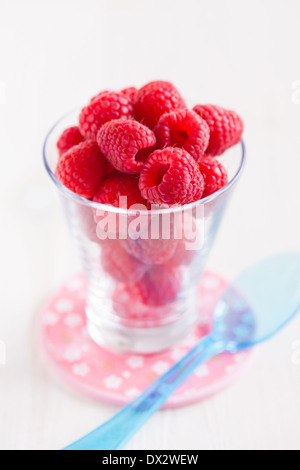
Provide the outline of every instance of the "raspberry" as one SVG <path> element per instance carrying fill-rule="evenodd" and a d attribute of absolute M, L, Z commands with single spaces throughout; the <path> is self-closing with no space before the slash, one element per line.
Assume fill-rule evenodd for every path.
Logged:
<path fill-rule="evenodd" d="M 93 102 L 97 101 L 104 96 L 109 93 L 111 93 L 111 91 L 107 90 L 103 90 L 105 91 L 102 91 L 93 97 L 91 98 L 90 103 L 95 103 Z"/>
<path fill-rule="evenodd" d="M 142 196 L 152 204 L 169 206 L 178 204 L 182 205 L 190 203 L 201 198 L 204 188 L 204 181 L 197 164 L 191 155 L 182 149 L 172 147 L 161 150 L 157 150 L 151 154 L 145 164 L 140 176 L 139 186 Z"/>
<path fill-rule="evenodd" d="M 130 99 L 134 104 L 136 93 L 137 93 L 137 89 L 134 87 L 129 87 L 120 91 L 120 93 L 130 98 Z"/>
<path fill-rule="evenodd" d="M 138 179 L 132 175 L 128 175 L 113 171 L 99 187 L 95 195 L 94 196 L 93 201 L 97 203 L 111 205 L 116 207 L 120 207 L 120 202 L 119 198 L 123 196 L 127 198 L 127 210 L 134 204 L 141 204 L 145 205 L 146 201 L 142 197 L 138 185 Z"/>
<path fill-rule="evenodd" d="M 137 90 L 135 87 L 128 87 L 124 89 L 123 89 L 119 92 L 120 94 L 125 96 L 129 98 L 133 104 Z M 103 91 L 102 91 L 93 97 L 90 101 L 90 103 L 92 103 L 96 101 L 100 98 L 104 96 L 108 93 L 114 93 L 113 91 L 109 90 L 105 90 Z"/>
<path fill-rule="evenodd" d="M 186 242 L 183 240 L 179 240 L 178 243 L 176 250 L 173 256 L 167 261 L 166 266 L 170 267 L 189 266 L 190 266 L 194 259 L 198 251 L 194 250 L 189 250 L 188 251 Z"/>
<path fill-rule="evenodd" d="M 205 186 L 203 194 L 203 198 L 207 197 L 219 190 L 228 183 L 228 177 L 227 172 L 224 167 L 219 161 L 212 157 L 205 157 L 200 161 L 199 166 L 201 172 L 203 176 L 205 182 Z"/>
<path fill-rule="evenodd" d="M 123 248 L 118 240 L 108 240 L 102 245 L 101 260 L 103 269 L 114 279 L 119 282 L 122 282 L 128 284 L 138 281 L 144 274 L 147 268 L 148 267 L 135 258 L 129 255 L 127 251 Z"/>
<path fill-rule="evenodd" d="M 144 263 L 150 265 L 157 265 L 166 263 L 175 253 L 177 249 L 178 241 L 177 233 L 175 231 L 175 222 L 173 215 L 168 213 L 152 211 L 142 215 L 139 213 L 138 226 L 134 223 L 134 216 L 129 217 L 129 227 L 127 239 L 122 241 L 123 245 L 128 252 Z M 136 236 L 136 231 L 138 231 L 138 239 Z"/>
<path fill-rule="evenodd" d="M 149 269 L 139 282 L 135 283 L 133 290 L 139 294 L 139 298 L 144 304 L 152 306 L 160 306 L 168 304 L 175 301 L 178 295 L 180 295 L 181 286 L 183 279 L 181 268 L 175 267 L 170 268 L 165 266 L 154 266 L 150 269 Z"/>
<path fill-rule="evenodd" d="M 236 144 L 240 141 L 243 131 L 243 122 L 237 113 L 233 111 L 224 109 L 218 106 L 210 105 L 198 105 L 193 108 L 208 124 L 210 129 L 210 139 L 208 147 L 206 150 L 206 155 L 213 156 L 221 155 L 223 153 L 229 148 Z"/>
<path fill-rule="evenodd" d="M 107 176 L 113 172 L 114 170 L 115 172 L 115 168 L 108 162 L 107 163 L 107 167 L 106 176 Z"/>
<path fill-rule="evenodd" d="M 89 199 L 93 197 L 102 180 L 106 172 L 107 162 L 100 150 L 96 142 L 86 141 L 73 147 L 64 154 L 60 159 L 57 166 L 56 173 L 59 180 L 69 189 L 80 196 Z"/>
<path fill-rule="evenodd" d="M 148 328 L 162 326 L 166 325 L 166 318 L 178 317 L 178 306 L 176 302 L 172 303 L 165 303 L 161 302 L 161 305 L 151 305 L 151 300 L 148 305 L 148 300 L 143 295 L 139 288 L 140 282 L 131 284 L 127 285 L 122 283 L 117 284 L 116 288 L 112 296 L 112 300 L 114 309 L 118 314 L 121 323 L 128 326 L 143 328 Z"/>
<path fill-rule="evenodd" d="M 101 92 L 101 96 L 95 97 L 90 104 L 82 109 L 79 118 L 79 128 L 82 135 L 87 139 L 96 140 L 97 133 L 101 126 L 107 122 L 114 119 L 129 119 L 133 118 L 133 105 L 128 97 L 119 93 L 111 92 Z"/>
<path fill-rule="evenodd" d="M 140 239 L 140 238 L 136 240 L 128 238 L 128 240 L 124 240 L 123 244 L 128 252 L 136 258 L 146 264 L 151 265 L 158 265 L 163 264 L 169 260 L 174 254 L 177 248 L 178 240 L 174 240 L 152 239 Z"/>
<path fill-rule="evenodd" d="M 84 141 L 84 137 L 82 136 L 78 127 L 74 126 L 75 127 L 71 127 L 64 130 L 57 142 L 57 147 L 59 152 L 59 156 L 61 156 L 67 151 L 74 146 L 77 145 L 83 141 Z"/>
<path fill-rule="evenodd" d="M 94 197 L 94 202 L 123 208 L 124 209 L 130 209 L 132 205 L 139 204 L 145 206 L 146 202 L 141 195 L 138 186 L 138 179 L 133 176 L 120 173 L 114 170 L 99 187 Z M 113 239 L 126 238 L 128 231 L 128 223 L 130 218 L 116 214 L 112 211 L 100 210 L 94 210 L 94 216 L 97 227 L 97 234 L 99 239 Z"/>
<path fill-rule="evenodd" d="M 157 138 L 158 147 L 162 148 L 174 146 L 183 148 L 193 156 L 197 162 L 203 155 L 209 143 L 209 127 L 205 120 L 201 118 L 198 114 L 191 110 L 185 109 L 181 109 L 161 116 L 154 130 Z"/>
<path fill-rule="evenodd" d="M 156 142 L 156 137 L 152 131 L 142 124 L 134 120 L 126 121 L 121 119 L 117 119 L 109 122 L 102 126 L 98 133 L 97 140 L 99 146 L 101 150 L 107 158 L 110 163 L 118 170 L 125 173 L 132 174 L 140 173 L 149 154 L 154 150 L 154 146 Z"/>
<path fill-rule="evenodd" d="M 179 238 L 176 250 L 171 258 L 167 261 L 168 267 L 185 266 L 190 266 L 199 251 L 203 245 L 203 236 L 202 229 L 203 227 L 201 217 L 197 218 L 193 217 L 194 210 L 190 211 L 186 211 L 181 213 L 177 213 L 175 221 L 176 224 L 175 229 L 177 233 L 177 238 Z"/>
<path fill-rule="evenodd" d="M 156 125 L 161 115 L 172 111 L 178 109 L 187 107 L 179 93 L 172 83 L 164 81 L 154 81 L 147 84 L 137 91 L 135 98 L 135 113 L 136 119 L 142 122 L 149 127 L 152 128 Z"/>

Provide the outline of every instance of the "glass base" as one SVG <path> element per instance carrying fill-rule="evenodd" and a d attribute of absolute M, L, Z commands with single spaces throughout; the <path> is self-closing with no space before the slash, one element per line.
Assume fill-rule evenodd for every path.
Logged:
<path fill-rule="evenodd" d="M 197 312 L 192 313 L 189 311 L 174 323 L 153 328 L 135 328 L 120 324 L 105 321 L 105 319 L 97 321 L 97 324 L 90 319 L 87 312 L 87 329 L 90 336 L 98 345 L 104 348 L 117 353 L 128 353 L 151 354 L 160 352 L 168 349 L 185 338 L 194 328 L 198 318 Z"/>

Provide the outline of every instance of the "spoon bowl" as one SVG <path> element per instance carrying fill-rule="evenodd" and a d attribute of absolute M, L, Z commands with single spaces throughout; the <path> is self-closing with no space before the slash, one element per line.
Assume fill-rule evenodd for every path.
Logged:
<path fill-rule="evenodd" d="M 239 275 L 223 294 L 215 309 L 213 333 L 214 338 L 224 342 L 224 349 L 233 352 L 253 347 L 255 345 L 265 341 L 277 333 L 296 315 L 300 308 L 300 253 L 286 253 L 262 260 Z"/>

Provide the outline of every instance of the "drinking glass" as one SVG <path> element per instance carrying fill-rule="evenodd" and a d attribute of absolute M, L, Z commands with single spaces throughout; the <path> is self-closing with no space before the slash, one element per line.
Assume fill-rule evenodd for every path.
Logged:
<path fill-rule="evenodd" d="M 78 112 L 72 112 L 60 120 L 51 130 L 46 138 L 43 151 L 45 166 L 58 194 L 80 256 L 87 282 L 86 311 L 87 330 L 92 339 L 101 346 L 117 352 L 146 354 L 159 352 L 170 347 L 182 339 L 192 330 L 198 318 L 199 294 L 199 283 L 226 207 L 244 167 L 245 159 L 245 148 L 242 142 L 227 151 L 220 159 L 228 172 L 228 184 L 213 195 L 191 204 L 166 209 L 155 207 L 134 206 L 129 209 L 119 208 L 95 203 L 85 199 L 70 191 L 56 178 L 55 173 L 58 157 L 56 143 L 60 135 L 65 128 L 75 125 Z"/>

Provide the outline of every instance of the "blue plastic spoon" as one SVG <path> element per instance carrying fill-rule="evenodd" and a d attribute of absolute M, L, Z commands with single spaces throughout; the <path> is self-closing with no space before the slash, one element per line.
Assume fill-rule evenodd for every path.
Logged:
<path fill-rule="evenodd" d="M 274 335 L 292 319 L 300 309 L 300 253 L 290 253 L 275 256 L 264 260 L 247 269 L 229 286 L 217 304 L 214 313 L 214 326 L 211 334 L 203 339 L 181 360 L 166 373 L 152 384 L 136 399 L 103 425 L 69 446 L 64 450 L 112 450 L 122 448 L 155 411 L 159 409 L 167 399 L 201 363 L 218 354 L 226 351 L 234 353 L 251 347 L 268 339 Z"/>

